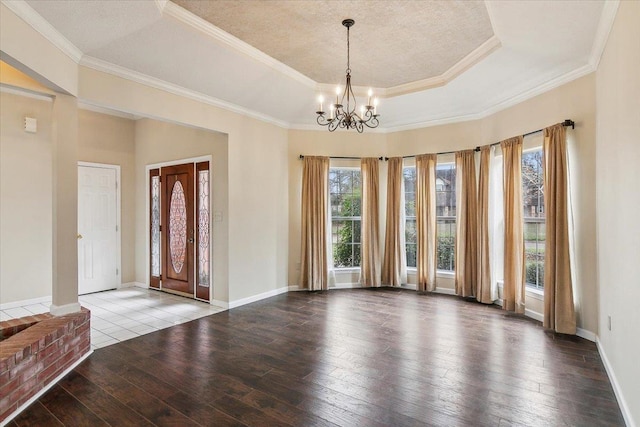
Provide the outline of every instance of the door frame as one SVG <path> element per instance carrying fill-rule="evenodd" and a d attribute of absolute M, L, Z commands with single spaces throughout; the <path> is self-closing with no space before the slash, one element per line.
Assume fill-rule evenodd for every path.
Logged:
<path fill-rule="evenodd" d="M 77 167 L 90 167 L 115 170 L 116 176 L 116 228 L 117 226 L 116 235 L 116 257 L 117 279 L 117 290 L 123 287 L 122 279 L 121 256 L 121 229 L 122 231 L 121 222 L 121 166 L 119 165 L 98 163 L 93 162 L 79 161 L 77 163 Z"/>
<path fill-rule="evenodd" d="M 195 298 L 195 288 L 198 284 L 194 280 L 194 299 L 198 301 L 206 302 L 210 304 L 214 301 L 214 287 L 215 283 L 213 274 L 214 270 L 213 235 L 213 207 L 214 203 L 213 184 L 213 173 L 212 175 L 213 160 L 212 155 L 199 156 L 150 164 L 145 166 L 145 264 L 145 286 L 149 289 L 150 279 L 150 270 L 148 265 L 151 254 L 150 251 L 151 244 L 149 232 L 151 225 L 149 212 L 151 207 L 150 194 L 148 190 L 151 184 L 150 177 L 150 171 L 153 169 L 159 169 L 163 167 L 172 166 L 188 163 L 209 162 L 209 171 L 210 175 L 209 184 L 210 203 L 209 216 L 210 231 L 209 248 L 210 259 L 209 272 L 211 279 L 209 297 L 208 301 L 201 299 Z M 197 260 L 194 259 L 195 265 L 197 265 Z M 196 267 L 193 271 L 197 271 Z M 163 290 L 161 285 L 160 290 Z"/>

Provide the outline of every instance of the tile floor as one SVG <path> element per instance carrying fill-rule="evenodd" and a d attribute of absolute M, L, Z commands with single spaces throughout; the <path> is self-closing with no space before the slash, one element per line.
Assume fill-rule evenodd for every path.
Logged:
<path fill-rule="evenodd" d="M 153 290 L 133 287 L 84 295 L 79 297 L 80 304 L 91 311 L 91 338 L 92 348 L 96 349 L 185 322 L 224 311 L 224 309 L 202 302 Z M 27 305 L 0 311 L 0 320 L 4 320 L 42 313 L 49 312 L 50 301 L 37 304 Z"/>

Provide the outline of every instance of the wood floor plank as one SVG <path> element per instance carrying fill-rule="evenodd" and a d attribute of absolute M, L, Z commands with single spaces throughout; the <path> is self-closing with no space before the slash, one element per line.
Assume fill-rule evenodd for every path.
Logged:
<path fill-rule="evenodd" d="M 36 401 L 14 419 L 15 424 L 22 427 L 41 426 L 50 426 L 52 427 L 59 426 L 65 425 L 59 420 L 46 408 L 43 405 L 40 401 Z"/>
<path fill-rule="evenodd" d="M 67 415 L 78 412 L 81 421 L 122 425 L 313 426 L 392 426 L 396 427 L 457 425 L 472 426 L 542 426 L 559 425 L 624 426 L 624 420 L 595 344 L 580 338 L 555 334 L 544 330 L 539 322 L 489 306 L 451 296 L 426 294 L 395 288 L 380 288 L 285 294 L 100 349 L 15 420 L 16 425 L 79 425 Z"/>
<path fill-rule="evenodd" d="M 58 385 L 54 385 L 45 395 L 41 397 L 40 402 L 59 420 L 65 425 L 74 425 L 80 427 L 89 427 L 108 426 L 108 424 Z"/>

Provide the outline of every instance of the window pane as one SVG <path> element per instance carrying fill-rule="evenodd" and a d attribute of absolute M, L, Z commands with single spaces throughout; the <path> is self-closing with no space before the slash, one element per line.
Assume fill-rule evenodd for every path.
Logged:
<path fill-rule="evenodd" d="M 525 279 L 526 285 L 539 289 L 543 289 L 544 283 L 545 231 L 546 231 L 544 209 L 543 174 L 542 148 L 536 150 L 524 152 L 522 156 L 522 188 L 524 224 L 525 258 L 526 266 Z"/>
<path fill-rule="evenodd" d="M 403 177 L 405 205 L 405 243 L 407 267 L 416 267 L 417 251 L 416 241 L 417 243 L 416 223 L 415 214 L 416 216 L 415 203 L 416 173 L 415 167 L 405 167 L 403 170 Z"/>
<path fill-rule="evenodd" d="M 360 169 L 344 169 L 330 168 L 329 180 L 332 222 L 331 220 L 331 235 L 334 263 L 334 267 L 339 268 L 358 267 L 360 263 L 360 252 L 361 230 L 360 226 L 361 204 L 361 186 Z"/>
<path fill-rule="evenodd" d="M 209 195 L 209 170 L 200 170 L 198 173 L 198 260 L 198 286 L 209 287 L 210 283 L 210 261 L 209 240 L 210 236 L 209 217 L 210 216 L 209 209 L 210 204 Z"/>
<path fill-rule="evenodd" d="M 455 265 L 456 214 L 456 173 L 455 164 L 450 163 L 446 164 L 437 164 L 436 169 L 436 206 L 437 228 L 437 270 L 454 271 Z"/>
<path fill-rule="evenodd" d="M 158 277 L 160 276 L 160 243 L 161 245 L 160 236 L 160 176 L 152 176 L 151 179 L 151 276 Z"/>

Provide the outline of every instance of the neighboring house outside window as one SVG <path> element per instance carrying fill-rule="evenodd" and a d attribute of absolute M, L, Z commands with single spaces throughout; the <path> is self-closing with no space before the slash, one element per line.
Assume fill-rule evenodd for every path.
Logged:
<path fill-rule="evenodd" d="M 455 189 L 455 165 L 451 163 L 436 165 L 436 180 L 435 187 L 436 193 L 437 249 L 437 270 L 453 271 L 455 264 L 456 200 Z M 414 166 L 403 168 L 405 207 L 405 238 L 407 267 L 416 268 L 417 250 L 416 207 L 415 202 L 416 180 L 416 170 Z"/>
<path fill-rule="evenodd" d="M 526 265 L 525 280 L 527 286 L 542 290 L 544 286 L 544 274 L 545 240 L 546 229 L 544 207 L 543 170 L 542 147 L 522 152 L 522 189 L 524 221 L 525 261 Z"/>

